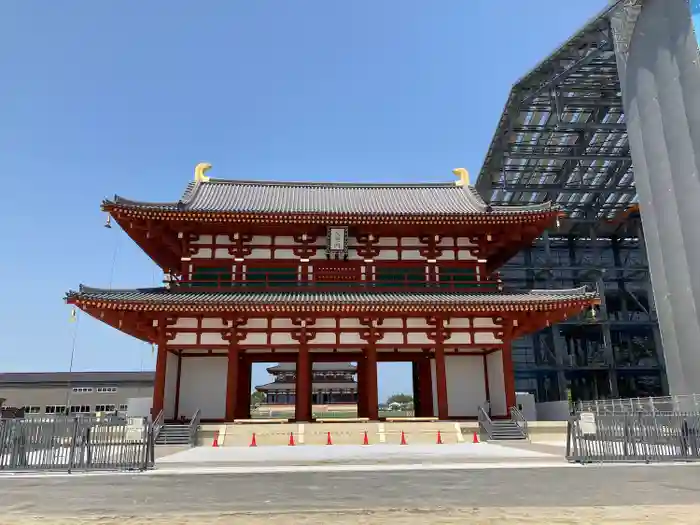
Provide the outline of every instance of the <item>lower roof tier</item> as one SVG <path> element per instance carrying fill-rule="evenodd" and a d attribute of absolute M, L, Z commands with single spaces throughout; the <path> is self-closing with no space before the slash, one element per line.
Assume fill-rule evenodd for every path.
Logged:
<path fill-rule="evenodd" d="M 357 383 L 351 382 L 329 382 L 325 383 L 312 383 L 312 391 L 356 391 L 358 387 Z M 257 389 L 255 390 L 264 391 L 293 392 L 297 389 L 295 383 L 278 383 L 274 382 L 254 387 Z"/>
<path fill-rule="evenodd" d="M 312 370 L 317 373 L 334 372 L 357 372 L 357 367 L 351 363 L 330 363 L 314 362 L 312 366 Z M 274 374 L 284 372 L 296 372 L 296 363 L 279 363 L 266 369 L 269 373 Z"/>
<path fill-rule="evenodd" d="M 434 293 L 386 292 L 216 292 L 171 291 L 165 288 L 155 288 L 116 290 L 92 288 L 81 285 L 78 291 L 70 291 L 66 296 L 66 302 L 84 309 L 112 310 L 175 313 L 229 313 L 238 314 L 293 313 L 382 313 L 386 312 L 403 313 L 448 313 L 465 314 L 485 312 L 494 313 L 540 311 L 544 312 L 590 306 L 599 302 L 598 295 L 584 287 L 562 290 L 534 290 L 522 292 L 480 293 L 438 292 Z"/>

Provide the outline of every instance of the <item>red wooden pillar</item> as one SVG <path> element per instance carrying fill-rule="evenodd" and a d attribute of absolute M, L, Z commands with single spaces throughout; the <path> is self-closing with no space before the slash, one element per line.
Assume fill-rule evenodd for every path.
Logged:
<path fill-rule="evenodd" d="M 177 359 L 177 371 L 176 382 L 175 403 L 173 416 L 176 421 L 179 417 L 180 391 L 181 385 L 182 366 L 183 364 L 182 350 L 179 349 Z"/>
<path fill-rule="evenodd" d="M 375 421 L 379 419 L 378 400 L 377 352 L 374 344 L 370 344 L 365 351 L 365 374 L 366 378 L 365 385 L 366 398 L 365 396 L 367 417 L 371 420 Z"/>
<path fill-rule="evenodd" d="M 225 421 L 230 422 L 236 419 L 238 403 L 239 385 L 239 377 L 240 379 L 239 366 L 240 362 L 239 355 L 239 350 L 237 342 L 232 342 L 229 344 L 227 365 L 227 380 L 225 414 Z"/>
<path fill-rule="evenodd" d="M 438 412 L 437 416 L 441 420 L 447 420 L 449 416 L 448 407 L 446 370 L 444 346 L 442 342 L 439 338 L 435 348 L 435 359 L 437 404 Z"/>
<path fill-rule="evenodd" d="M 162 318 L 158 320 L 157 351 L 157 355 L 153 394 L 152 417 L 156 418 L 164 408 L 165 388 L 167 365 L 167 355 L 165 327 L 165 322 Z"/>
<path fill-rule="evenodd" d="M 419 417 L 432 417 L 434 412 L 433 407 L 433 396 L 432 383 L 433 385 L 432 370 L 430 356 L 426 355 L 421 357 L 418 361 L 420 386 L 419 389 L 421 399 L 420 400 L 420 412 Z"/>
<path fill-rule="evenodd" d="M 302 342 L 299 347 L 296 369 L 296 386 L 295 417 L 296 421 L 310 422 L 312 419 L 311 394 L 312 386 L 312 367 L 310 353 L 307 345 Z"/>
<path fill-rule="evenodd" d="M 503 369 L 506 401 L 506 408 L 509 414 L 509 409 L 516 406 L 516 396 L 514 372 L 514 367 L 512 357 L 511 337 L 507 334 L 503 341 L 502 354 Z"/>

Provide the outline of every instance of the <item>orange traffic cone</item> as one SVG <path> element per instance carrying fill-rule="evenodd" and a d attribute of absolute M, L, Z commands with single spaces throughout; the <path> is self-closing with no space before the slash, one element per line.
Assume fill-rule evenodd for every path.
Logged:
<path fill-rule="evenodd" d="M 253 432 L 251 441 L 250 446 L 251 447 L 257 447 L 256 436 L 255 432 L 254 434 Z"/>
<path fill-rule="evenodd" d="M 327 445 L 331 445 L 333 444 L 332 441 L 331 434 L 329 431 L 327 434 Z"/>
<path fill-rule="evenodd" d="M 288 445 L 291 446 L 295 446 L 295 442 L 293 432 L 290 432 L 290 436 Z"/>
<path fill-rule="evenodd" d="M 402 431 L 401 434 L 401 440 L 400 445 L 407 445 L 406 439 L 404 431 Z"/>
<path fill-rule="evenodd" d="M 479 438 L 477 433 L 476 430 L 473 434 L 473 443 L 479 443 Z"/>
<path fill-rule="evenodd" d="M 437 440 L 436 444 L 443 444 L 443 443 L 440 430 L 438 430 L 437 433 Z"/>
<path fill-rule="evenodd" d="M 219 437 L 219 431 L 215 432 L 213 441 L 212 446 L 212 447 L 217 448 L 219 447 L 218 439 Z"/>
<path fill-rule="evenodd" d="M 364 432 L 363 445 L 369 445 L 368 434 L 366 430 Z"/>

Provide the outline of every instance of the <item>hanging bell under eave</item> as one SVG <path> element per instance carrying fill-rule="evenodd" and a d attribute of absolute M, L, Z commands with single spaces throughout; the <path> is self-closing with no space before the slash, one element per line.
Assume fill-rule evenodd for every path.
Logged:
<path fill-rule="evenodd" d="M 107 218 L 105 223 L 104 226 L 106 228 L 111 229 L 111 215 L 107 214 Z"/>
<path fill-rule="evenodd" d="M 72 308 L 70 316 L 70 322 L 75 322 L 77 319 L 77 312 L 75 307 L 73 308 Z"/>

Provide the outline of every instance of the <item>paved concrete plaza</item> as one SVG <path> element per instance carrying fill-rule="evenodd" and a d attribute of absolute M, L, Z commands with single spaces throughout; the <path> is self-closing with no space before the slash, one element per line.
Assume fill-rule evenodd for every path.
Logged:
<path fill-rule="evenodd" d="M 51 517 L 50 523 L 82 523 L 240 523 L 251 524 L 264 523 L 498 523 L 497 516 L 515 518 L 515 522 L 539 523 L 546 515 L 549 523 L 589 523 L 608 515 L 598 506 L 615 506 L 620 516 L 633 517 L 632 523 L 644 523 L 649 516 L 657 516 L 657 522 L 691 523 L 697 523 L 697 509 L 692 513 L 683 506 L 697 504 L 700 491 L 700 471 L 698 466 L 609 466 L 603 467 L 411 471 L 403 472 L 310 472 L 236 475 L 119 475 L 0 478 L 0 506 L 3 510 L 3 523 L 34 523 L 40 517 Z M 619 508 L 646 505 L 641 514 L 636 510 Z M 663 513 L 647 507 L 664 506 Z M 554 520 L 562 515 L 570 516 L 566 521 Z M 483 522 L 479 516 L 493 516 Z"/>
<path fill-rule="evenodd" d="M 498 445 L 489 443 L 470 444 L 471 443 L 449 445 L 375 445 L 312 446 L 244 447 L 197 447 L 159 458 L 158 467 L 172 466 L 173 464 L 199 466 L 209 464 L 301 464 L 332 463 L 337 464 L 418 463 L 432 463 L 511 460 L 518 459 L 555 459 L 559 456 L 525 448 Z"/>

